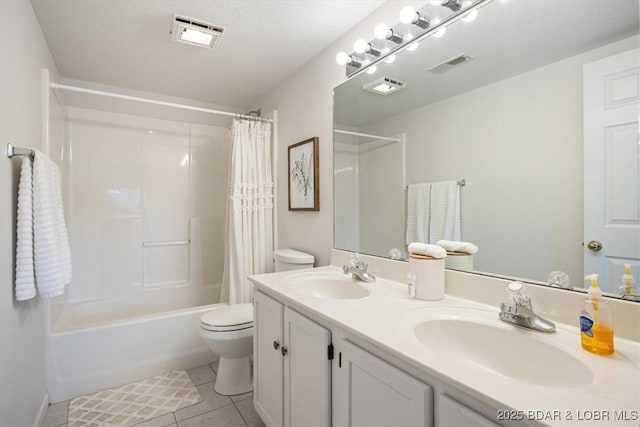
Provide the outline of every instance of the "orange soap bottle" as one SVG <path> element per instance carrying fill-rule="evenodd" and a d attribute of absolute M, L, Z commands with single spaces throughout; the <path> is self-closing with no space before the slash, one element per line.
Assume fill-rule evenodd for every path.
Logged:
<path fill-rule="evenodd" d="M 610 355 L 614 353 L 614 347 L 613 316 L 612 311 L 609 305 L 602 297 L 602 293 L 597 283 L 598 275 L 596 274 L 585 276 L 585 281 L 591 281 L 591 286 L 588 292 L 588 298 L 584 302 L 581 312 L 580 320 L 581 340 L 582 347 L 586 350 L 593 353 L 601 355 Z"/>

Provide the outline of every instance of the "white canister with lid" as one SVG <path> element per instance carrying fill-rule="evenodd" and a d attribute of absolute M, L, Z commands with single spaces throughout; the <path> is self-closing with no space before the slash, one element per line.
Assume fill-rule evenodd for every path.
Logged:
<path fill-rule="evenodd" d="M 415 298 L 423 300 L 439 300 L 444 298 L 445 292 L 445 258 L 435 258 L 414 254 L 410 254 L 409 261 L 409 273 L 415 275 Z"/>

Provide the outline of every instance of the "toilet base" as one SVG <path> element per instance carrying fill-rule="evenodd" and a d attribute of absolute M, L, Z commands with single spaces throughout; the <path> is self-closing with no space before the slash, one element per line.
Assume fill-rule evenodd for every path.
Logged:
<path fill-rule="evenodd" d="M 236 395 L 253 391 L 250 357 L 245 357 L 232 359 L 220 357 L 214 389 L 218 394 L 225 395 Z"/>

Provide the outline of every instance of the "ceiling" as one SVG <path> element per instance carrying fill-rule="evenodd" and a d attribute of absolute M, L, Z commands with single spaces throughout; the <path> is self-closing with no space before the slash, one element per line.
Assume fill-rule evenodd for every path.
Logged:
<path fill-rule="evenodd" d="M 637 0 L 592 0 L 586 1 L 564 0 L 513 0 L 509 1 L 495 1 L 481 8 L 477 19 L 471 23 L 457 22 L 451 25 L 445 36 L 439 39 L 430 37 L 421 42 L 415 52 L 402 51 L 393 64 L 379 64 L 374 75 L 363 73 L 345 82 L 335 90 L 334 106 L 334 118 L 337 127 L 363 128 L 367 125 L 525 72 L 638 34 L 639 30 L 639 5 Z M 386 75 L 407 83 L 406 89 L 384 96 L 364 91 L 362 85 Z M 461 54 L 471 56 L 474 60 L 459 66 L 444 74 L 433 74 L 427 69 Z M 395 27 L 402 33 L 411 29 L 400 24 Z M 427 5 L 426 12 L 432 16 L 435 12 L 427 9 L 439 6 Z"/>
<path fill-rule="evenodd" d="M 244 1 L 147 0 L 137 1 L 31 0 L 41 27 L 59 72 L 63 77 L 233 106 L 249 106 L 345 33 L 384 2 L 380 0 L 330 1 L 326 0 L 306 1 Z M 212 23 L 225 28 L 224 35 L 213 50 L 172 42 L 170 34 L 173 13 Z"/>

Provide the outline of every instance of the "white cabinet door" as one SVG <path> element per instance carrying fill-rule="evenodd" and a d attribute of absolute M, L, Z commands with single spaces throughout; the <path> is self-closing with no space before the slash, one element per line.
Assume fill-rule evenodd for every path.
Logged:
<path fill-rule="evenodd" d="M 284 334 L 284 344 L 286 351 L 284 362 L 285 371 L 284 375 L 285 427 L 311 426 L 318 427 L 331 426 L 331 406 L 330 402 L 331 390 L 331 362 L 328 357 L 328 350 L 331 343 L 331 336 L 329 331 L 323 327 L 290 309 L 286 307 L 285 311 Z"/>
<path fill-rule="evenodd" d="M 438 427 L 499 427 L 499 425 L 460 403 L 445 395 L 440 395 L 436 408 L 436 421 L 435 425 Z"/>
<path fill-rule="evenodd" d="M 254 296 L 254 408 L 268 427 L 283 427 L 284 404 L 283 406 L 284 386 L 283 357 L 282 353 L 283 335 L 284 305 L 256 291 Z"/>
<path fill-rule="evenodd" d="M 334 371 L 333 406 L 334 426 L 388 426 L 393 427 L 416 426 L 433 426 L 432 395 L 431 387 L 419 381 L 373 355 L 345 341 L 341 341 L 337 347 L 337 367 Z"/>

